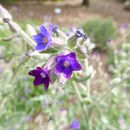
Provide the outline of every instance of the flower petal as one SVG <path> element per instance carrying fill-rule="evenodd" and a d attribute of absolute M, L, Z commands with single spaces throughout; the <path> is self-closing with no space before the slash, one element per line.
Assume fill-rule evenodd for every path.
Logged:
<path fill-rule="evenodd" d="M 49 83 L 49 79 L 44 79 L 44 89 L 47 90 L 48 90 Z"/>
<path fill-rule="evenodd" d="M 40 34 L 32 36 L 32 38 L 35 42 L 39 44 L 40 43 L 42 43 L 42 39 L 45 38 Z"/>
<path fill-rule="evenodd" d="M 55 67 L 55 70 L 54 71 L 57 76 L 60 75 L 61 71 L 60 73 Z"/>
<path fill-rule="evenodd" d="M 40 29 L 40 33 L 45 36 L 48 36 L 49 34 L 46 27 L 43 25 L 41 25 Z"/>
<path fill-rule="evenodd" d="M 65 56 L 68 58 L 76 59 L 76 53 L 74 52 L 72 52 L 68 54 Z"/>
<path fill-rule="evenodd" d="M 71 125 L 70 128 L 75 129 L 80 129 L 80 125 L 78 121 L 79 120 L 74 120 Z"/>
<path fill-rule="evenodd" d="M 81 70 L 81 66 L 80 63 L 79 63 L 75 60 L 74 59 L 71 63 L 71 66 L 73 71 L 80 70 Z"/>
<path fill-rule="evenodd" d="M 65 67 L 63 66 L 63 62 L 59 62 L 56 66 L 56 70 L 60 72 L 61 73 L 62 73 Z"/>
<path fill-rule="evenodd" d="M 31 70 L 29 73 L 29 75 L 34 76 L 35 76 L 35 77 L 39 75 L 41 71 L 37 70 Z"/>
<path fill-rule="evenodd" d="M 35 48 L 35 50 L 45 50 L 46 46 L 42 45 L 37 45 Z"/>
<path fill-rule="evenodd" d="M 33 84 L 36 86 L 41 85 L 43 82 L 43 78 L 39 76 L 35 77 Z"/>
<path fill-rule="evenodd" d="M 52 36 L 52 33 L 54 26 L 51 22 L 49 25 L 49 31 Z"/>
<path fill-rule="evenodd" d="M 67 77 L 67 79 L 71 78 L 72 74 L 72 72 L 71 67 L 66 67 L 68 68 L 65 68 L 63 72 L 66 79 Z"/>

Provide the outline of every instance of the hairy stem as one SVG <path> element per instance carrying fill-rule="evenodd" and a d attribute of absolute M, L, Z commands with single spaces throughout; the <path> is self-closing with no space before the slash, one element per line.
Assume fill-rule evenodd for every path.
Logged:
<path fill-rule="evenodd" d="M 73 81 L 72 80 L 72 85 L 77 95 L 81 105 L 84 115 L 85 120 L 87 121 L 86 126 L 87 130 L 92 130 L 88 128 L 90 128 L 89 125 L 89 113 L 88 115 L 89 112 L 87 107 L 86 104 L 83 103 L 83 99 L 77 86 L 75 82 Z"/>

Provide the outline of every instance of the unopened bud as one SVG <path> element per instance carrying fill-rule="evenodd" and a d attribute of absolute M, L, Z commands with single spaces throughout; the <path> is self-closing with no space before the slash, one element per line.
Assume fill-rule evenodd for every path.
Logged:
<path fill-rule="evenodd" d="M 59 28 L 56 24 L 55 26 L 54 26 L 52 31 L 55 33 L 57 33 Z"/>
<path fill-rule="evenodd" d="M 67 42 L 69 47 L 72 48 L 76 46 L 77 44 L 77 40 L 78 38 L 74 35 L 72 35 L 68 40 Z"/>
<path fill-rule="evenodd" d="M 83 46 L 78 46 L 76 49 L 76 51 L 80 59 L 81 58 L 82 59 L 83 58 L 87 58 L 87 51 L 85 47 Z"/>
<path fill-rule="evenodd" d="M 83 31 L 82 29 L 78 29 L 75 34 L 76 37 L 78 38 L 82 37 L 84 32 Z"/>
<path fill-rule="evenodd" d="M 84 98 L 83 100 L 83 104 L 84 102 L 87 106 L 88 105 L 92 104 L 92 100 L 89 98 Z"/>

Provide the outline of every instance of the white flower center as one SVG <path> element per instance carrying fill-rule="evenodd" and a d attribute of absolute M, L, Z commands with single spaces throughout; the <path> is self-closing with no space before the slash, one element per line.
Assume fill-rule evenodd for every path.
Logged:
<path fill-rule="evenodd" d="M 40 74 L 42 78 L 45 78 L 46 76 L 42 71 Z"/>
<path fill-rule="evenodd" d="M 67 67 L 71 64 L 67 61 L 64 61 L 63 65 L 66 67 Z"/>

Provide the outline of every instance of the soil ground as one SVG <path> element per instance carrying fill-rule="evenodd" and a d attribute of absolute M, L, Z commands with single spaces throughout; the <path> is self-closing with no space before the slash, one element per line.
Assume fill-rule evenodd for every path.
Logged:
<path fill-rule="evenodd" d="M 90 6 L 88 7 L 81 6 L 82 0 L 72 0 L 74 1 L 69 0 L 65 0 L 62 2 L 52 2 L 54 1 L 48 2 L 40 2 L 36 0 L 26 0 L 22 1 L 22 0 L 15 4 L 10 4 L 3 5 L 11 12 L 15 19 L 23 20 L 34 19 L 40 20 L 42 22 L 46 20 L 44 19 L 53 20 L 51 21 L 61 26 L 69 26 L 73 24 L 77 24 L 76 25 L 81 23 L 86 19 L 92 18 L 96 16 L 97 16 L 105 18 L 109 17 L 113 19 L 115 22 L 120 23 L 130 23 L 130 11 L 125 11 L 123 8 L 123 4 L 117 0 L 100 0 L 100 3 L 99 0 L 90 0 Z M 56 14 L 54 11 L 57 7 L 61 9 L 61 14 Z"/>

